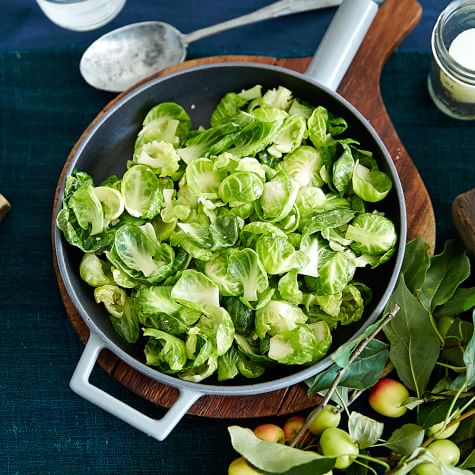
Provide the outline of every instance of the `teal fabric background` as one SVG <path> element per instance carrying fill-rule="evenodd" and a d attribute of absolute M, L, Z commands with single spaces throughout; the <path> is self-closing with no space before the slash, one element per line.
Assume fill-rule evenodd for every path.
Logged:
<path fill-rule="evenodd" d="M 159 443 L 137 431 L 78 397 L 69 390 L 68 383 L 83 347 L 67 319 L 58 292 L 52 264 L 50 241 L 51 210 L 55 185 L 68 152 L 85 127 L 112 96 L 87 87 L 77 72 L 80 49 L 65 49 L 3 52 L 0 56 L 0 190 L 12 202 L 12 212 L 0 225 L 0 474 L 191 474 L 225 474 L 228 463 L 235 457 L 228 440 L 226 428 L 232 421 L 185 418 L 165 442 Z M 438 225 L 438 242 L 455 235 L 450 218 L 450 204 L 456 195 L 475 186 L 475 122 L 465 123 L 447 118 L 434 107 L 426 92 L 426 78 L 430 61 L 429 54 L 401 52 L 394 55 L 385 68 L 382 80 L 382 90 L 389 112 L 402 139 L 424 178 L 433 200 Z M 163 411 L 136 397 L 98 369 L 93 382 L 156 418 Z"/>

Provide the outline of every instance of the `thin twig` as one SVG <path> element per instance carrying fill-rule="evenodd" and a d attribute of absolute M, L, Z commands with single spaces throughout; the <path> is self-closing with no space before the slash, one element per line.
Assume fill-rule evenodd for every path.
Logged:
<path fill-rule="evenodd" d="M 448 425 L 447 423 L 446 429 L 448 429 L 460 423 L 460 422 L 473 416 L 475 416 L 475 408 L 474 408 L 457 418 L 454 418 Z M 422 445 L 422 447 L 426 448 L 427 447 L 437 438 L 434 437 L 429 437 Z"/>
<path fill-rule="evenodd" d="M 295 447 L 305 434 L 311 424 L 323 408 L 327 406 L 333 394 L 337 388 L 346 370 L 345 366 L 338 370 L 334 380 L 321 403 L 313 410 L 307 418 L 304 424 L 295 437 L 290 446 Z M 349 367 L 360 355 L 369 342 L 374 339 L 379 332 L 395 317 L 400 308 L 396 303 L 391 309 L 389 313 L 381 322 L 378 326 L 369 336 L 362 340 L 351 354 L 347 367 Z"/>

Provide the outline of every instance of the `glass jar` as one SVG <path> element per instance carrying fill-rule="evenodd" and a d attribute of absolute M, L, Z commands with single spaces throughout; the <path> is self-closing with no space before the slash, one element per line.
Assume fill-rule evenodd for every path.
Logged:
<path fill-rule="evenodd" d="M 53 22 L 59 26 L 74 31 L 83 31 L 95 29 L 104 25 L 113 19 L 121 10 L 127 0 L 37 0 L 38 4 L 47 17 Z"/>
<path fill-rule="evenodd" d="M 432 34 L 432 48 L 433 58 L 431 71 L 428 80 L 428 88 L 433 101 L 440 110 L 453 118 L 465 120 L 475 120 L 475 71 L 454 60 L 449 51 L 454 40 L 462 33 L 475 27 L 475 0 L 455 0 L 448 5 L 438 18 Z M 470 55 L 475 54 L 475 43 L 470 48 Z"/>

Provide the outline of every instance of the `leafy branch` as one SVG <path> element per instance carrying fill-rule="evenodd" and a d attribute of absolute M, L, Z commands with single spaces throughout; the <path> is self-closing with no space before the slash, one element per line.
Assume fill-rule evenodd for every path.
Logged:
<path fill-rule="evenodd" d="M 371 334 L 360 342 L 356 348 L 352 352 L 346 367 L 342 367 L 338 370 L 334 379 L 323 400 L 310 414 L 290 445 L 295 448 L 305 435 L 309 427 L 318 415 L 322 409 L 326 407 L 337 389 L 347 369 L 360 355 L 364 349 L 381 331 L 387 324 L 393 320 L 400 308 L 396 303 L 391 308 L 389 314 L 385 317 Z M 351 400 L 355 401 L 358 396 L 354 397 L 354 394 Z"/>

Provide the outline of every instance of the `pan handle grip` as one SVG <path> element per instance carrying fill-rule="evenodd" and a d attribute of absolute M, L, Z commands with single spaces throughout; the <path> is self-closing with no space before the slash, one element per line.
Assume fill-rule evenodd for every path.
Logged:
<path fill-rule="evenodd" d="M 330 89 L 336 91 L 361 44 L 378 10 L 379 5 L 384 2 L 380 0 L 344 0 L 338 9 L 330 25 L 305 73 L 306 75 Z"/>
<path fill-rule="evenodd" d="M 178 398 L 174 404 L 160 420 L 152 419 L 90 383 L 89 378 L 99 355 L 105 345 L 99 337 L 91 332 L 89 339 L 72 377 L 70 383 L 71 389 L 77 394 L 120 419 L 150 436 L 160 441 L 164 440 L 181 420 L 191 406 L 201 397 L 202 393 L 182 388 Z"/>

